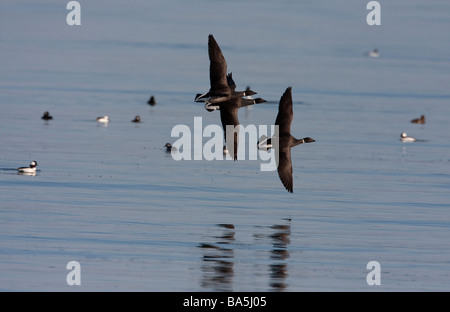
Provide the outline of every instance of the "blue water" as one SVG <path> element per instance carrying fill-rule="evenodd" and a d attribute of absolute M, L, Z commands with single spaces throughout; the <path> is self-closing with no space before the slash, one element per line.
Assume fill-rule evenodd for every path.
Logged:
<path fill-rule="evenodd" d="M 316 1 L 309 3 L 290 1 L 138 1 L 125 5 L 120 1 L 81 1 L 81 26 L 67 26 L 65 1 L 4 1 L 0 5 L 0 291 L 413 291 L 450 291 L 450 90 L 450 32 L 450 4 L 445 1 L 392 1 L 381 3 L 381 26 L 367 26 L 365 1 Z M 297 137 L 312 136 L 317 142 L 293 148 L 294 194 L 287 193 L 275 172 L 260 172 L 260 161 L 174 161 L 162 146 L 179 138 L 170 136 L 174 125 L 194 126 L 194 117 L 202 117 L 203 125 L 220 124 L 218 112 L 208 113 L 193 97 L 209 88 L 207 35 L 213 33 L 224 54 L 239 90 L 249 85 L 269 102 L 240 111 L 239 119 L 243 125 L 273 125 L 280 96 L 288 86 L 293 86 L 294 114 L 292 133 Z M 81 269 L 81 286 L 69 286 L 66 281 L 69 261 L 79 261 Z M 381 285 L 368 286 L 368 261 L 379 261 Z M 34 159 L 39 164 L 36 176 L 17 175 L 15 168 L 28 165 Z M 399 140 L 402 131 L 425 141 L 406 144 Z M 95 117 L 108 115 L 112 121 L 106 126 L 96 124 Z M 410 124 L 410 120 L 426 114 L 426 125 Z M 380 51 L 380 58 L 368 58 L 365 53 L 377 47 Z M 47 110 L 55 118 L 47 123 L 39 118 Z M 152 108 L 146 103 L 151 94 L 155 96 L 158 104 Z M 129 122 L 138 114 L 143 122 L 138 125 Z"/>

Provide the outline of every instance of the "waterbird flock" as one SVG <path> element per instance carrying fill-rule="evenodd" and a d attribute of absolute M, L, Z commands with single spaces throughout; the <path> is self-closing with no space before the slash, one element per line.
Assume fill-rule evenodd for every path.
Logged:
<path fill-rule="evenodd" d="M 238 130 L 227 134 L 226 127 L 232 125 L 234 130 L 239 128 L 238 112 L 240 108 L 268 102 L 262 98 L 253 98 L 257 93 L 248 87 L 243 91 L 236 91 L 236 84 L 231 73 L 227 73 L 227 62 L 214 36 L 211 33 L 208 37 L 208 53 L 210 64 L 209 71 L 210 89 L 204 93 L 196 93 L 194 102 L 205 103 L 204 108 L 210 112 L 220 110 L 220 118 L 224 134 L 225 143 L 223 149 L 224 155 L 231 153 L 233 159 L 237 161 L 238 143 Z M 293 136 L 290 131 L 293 115 L 292 87 L 288 86 L 279 100 L 278 113 L 275 120 L 275 125 L 279 127 L 278 137 L 268 138 L 262 135 L 257 144 L 257 149 L 268 151 L 272 148 L 276 149 L 275 154 L 279 178 L 288 192 L 293 193 L 293 169 L 291 153 L 291 148 L 304 143 L 312 143 L 316 141 L 309 137 L 298 139 Z M 16 168 L 20 174 L 36 174 L 37 161 L 32 161 L 29 167 Z M 410 137 L 403 131 L 400 136 L 401 142 L 410 142 L 423 141 Z M 111 121 L 107 115 L 96 118 L 96 121 L 105 125 Z M 413 119 L 410 123 L 425 124 L 425 117 L 423 114 L 420 118 Z M 152 107 L 156 105 L 156 97 L 152 95 L 146 103 Z M 175 152 L 176 148 L 169 143 L 164 146 L 166 152 Z M 47 110 L 41 118 L 46 121 L 54 119 Z M 379 50 L 373 50 L 368 56 L 379 57 Z M 131 122 L 138 123 L 142 120 L 137 115 Z M 278 144 L 272 144 L 276 140 Z"/>
<path fill-rule="evenodd" d="M 400 134 L 400 138 L 401 142 L 407 143 L 410 142 L 423 142 L 426 140 L 421 140 L 417 139 L 414 137 L 408 136 L 406 132 L 403 132 Z M 422 115 L 418 118 L 416 118 L 411 120 L 411 123 L 418 124 L 425 124 L 425 115 Z"/>

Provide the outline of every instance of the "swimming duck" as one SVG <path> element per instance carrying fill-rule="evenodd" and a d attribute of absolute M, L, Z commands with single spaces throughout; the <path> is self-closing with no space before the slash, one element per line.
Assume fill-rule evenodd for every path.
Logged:
<path fill-rule="evenodd" d="M 136 115 L 138 116 L 134 116 L 136 117 L 132 120 L 132 122 L 137 123 L 139 123 L 141 119 L 140 116 Z"/>
<path fill-rule="evenodd" d="M 148 105 L 152 106 L 156 105 L 156 101 L 154 96 L 152 95 L 148 101 L 147 104 L 150 104 Z"/>
<path fill-rule="evenodd" d="M 109 118 L 108 116 L 105 116 L 101 117 L 97 117 L 96 121 L 102 123 L 107 123 L 109 122 Z"/>
<path fill-rule="evenodd" d="M 50 112 L 46 111 L 41 118 L 44 120 L 51 120 L 54 118 L 48 113 Z"/>
<path fill-rule="evenodd" d="M 38 165 L 36 161 L 32 161 L 29 167 L 20 167 L 16 169 L 20 172 L 18 173 L 26 173 L 30 174 L 31 173 L 35 173 L 37 165 Z"/>
<path fill-rule="evenodd" d="M 416 138 L 407 136 L 408 135 L 404 132 L 402 132 L 400 136 L 401 137 L 401 141 L 404 142 L 414 142 L 418 140 Z"/>
<path fill-rule="evenodd" d="M 172 152 L 176 152 L 177 150 L 177 148 L 172 146 L 170 143 L 166 143 L 164 147 L 166 148 L 166 152 L 168 153 Z"/>
<path fill-rule="evenodd" d="M 375 49 L 373 50 L 369 52 L 368 51 L 368 56 L 371 57 L 375 58 L 379 57 L 379 50 L 377 49 Z"/>
<path fill-rule="evenodd" d="M 422 114 L 420 118 L 418 118 L 411 120 L 411 123 L 424 124 L 425 124 L 425 116 L 423 115 Z"/>

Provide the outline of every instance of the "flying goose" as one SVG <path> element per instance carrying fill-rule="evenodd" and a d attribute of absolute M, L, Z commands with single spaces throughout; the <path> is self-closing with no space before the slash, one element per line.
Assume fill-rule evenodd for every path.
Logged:
<path fill-rule="evenodd" d="M 290 129 L 293 117 L 292 87 L 288 87 L 280 99 L 278 114 L 276 118 L 275 125 L 278 125 L 279 129 L 278 151 L 275 151 L 275 155 L 278 156 L 278 174 L 281 181 L 288 192 L 293 193 L 293 172 L 291 156 L 291 148 L 304 143 L 311 143 L 316 141 L 308 136 L 302 139 L 298 139 L 291 135 Z M 272 147 L 272 139 L 265 138 L 264 142 L 269 148 Z M 257 148 L 260 148 L 260 144 L 261 138 Z"/>
<path fill-rule="evenodd" d="M 208 37 L 208 51 L 210 63 L 210 67 L 209 71 L 210 75 L 210 90 L 204 94 L 197 94 L 195 100 L 197 102 L 215 103 L 229 100 L 231 97 L 238 96 L 249 96 L 257 93 L 251 90 L 245 91 L 235 91 L 235 85 L 231 78 L 232 85 L 230 86 L 229 78 L 227 78 L 227 63 L 218 44 L 211 33 Z"/>

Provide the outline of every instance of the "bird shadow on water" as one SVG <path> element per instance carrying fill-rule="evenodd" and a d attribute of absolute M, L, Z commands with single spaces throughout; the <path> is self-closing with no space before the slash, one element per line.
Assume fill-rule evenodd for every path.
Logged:
<path fill-rule="evenodd" d="M 272 245 L 272 247 L 269 251 L 270 264 L 269 265 L 270 288 L 275 291 L 284 291 L 288 286 L 286 280 L 288 276 L 288 266 L 287 259 L 290 257 L 288 247 L 290 243 L 290 219 L 285 219 L 285 224 L 277 224 L 267 227 L 258 227 L 263 230 L 263 232 L 254 234 L 255 238 L 264 240 L 269 238 Z M 269 233 L 265 232 L 269 229 Z"/>
<path fill-rule="evenodd" d="M 203 288 L 214 291 L 233 291 L 233 283 L 235 279 L 239 279 L 239 271 L 236 267 L 236 263 L 249 261 L 246 259 L 241 259 L 237 251 L 239 244 L 236 243 L 236 230 L 234 224 L 217 224 L 216 228 L 221 231 L 218 235 L 211 236 L 215 241 L 212 243 L 201 242 L 198 246 L 203 252 L 201 268 L 202 274 L 200 285 Z M 255 253 L 261 251 L 261 248 L 266 249 L 267 253 L 262 253 L 268 255 L 263 259 L 257 258 L 258 262 L 262 261 L 268 263 L 267 273 L 269 280 L 269 286 L 271 291 L 283 291 L 287 289 L 288 265 L 287 260 L 289 257 L 288 247 L 290 243 L 290 219 L 283 219 L 283 224 L 275 224 L 271 226 L 255 226 L 255 232 L 253 236 L 257 245 Z M 259 257 L 260 253 L 254 257 Z M 260 271 L 256 274 L 260 275 Z M 269 249 L 267 245 L 271 246 Z"/>
<path fill-rule="evenodd" d="M 234 224 L 216 224 L 219 228 L 223 229 L 223 234 L 213 237 L 219 241 L 212 244 L 208 243 L 200 243 L 198 247 L 202 249 L 203 253 L 202 276 L 201 286 L 204 288 L 211 289 L 217 291 L 232 291 L 232 282 L 234 274 L 234 249 L 230 246 L 235 240 Z"/>

